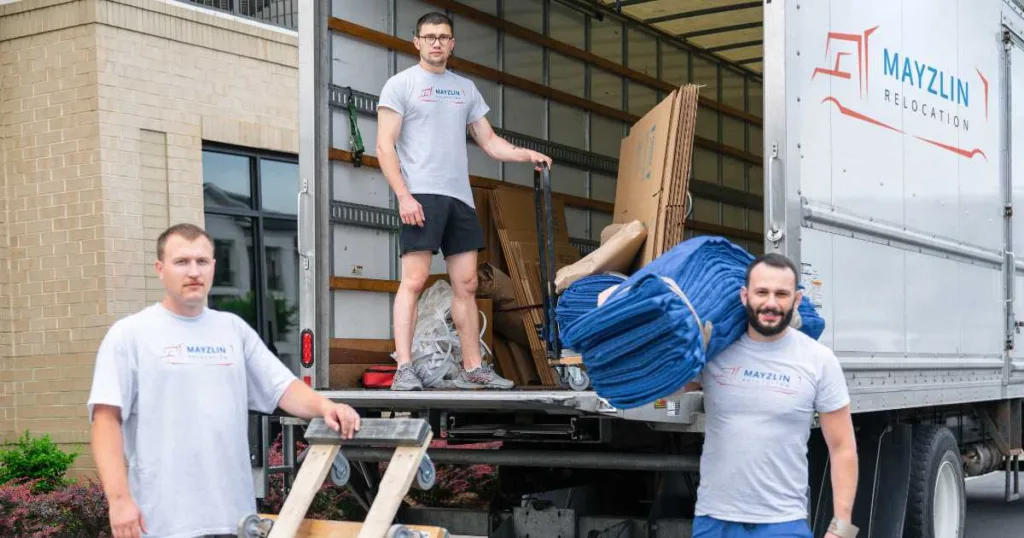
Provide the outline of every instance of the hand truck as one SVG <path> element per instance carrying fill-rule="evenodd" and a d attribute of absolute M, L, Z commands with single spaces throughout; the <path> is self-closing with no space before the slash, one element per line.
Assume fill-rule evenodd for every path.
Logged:
<path fill-rule="evenodd" d="M 552 207 L 550 171 L 547 163 L 541 163 L 534 171 L 534 193 L 540 269 L 543 318 L 542 325 L 537 328 L 544 345 L 548 362 L 555 370 L 563 384 L 575 391 L 588 390 L 590 383 L 589 376 L 583 368 L 582 356 L 562 348 L 557 321 L 557 296 L 554 278 L 557 272 L 555 258 L 554 233 L 554 219 Z"/>

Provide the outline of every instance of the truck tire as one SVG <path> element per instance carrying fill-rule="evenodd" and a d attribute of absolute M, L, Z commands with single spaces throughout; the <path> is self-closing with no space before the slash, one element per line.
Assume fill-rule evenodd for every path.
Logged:
<path fill-rule="evenodd" d="M 916 425 L 914 429 L 913 449 L 904 533 L 904 538 L 963 538 L 966 506 L 964 475 L 961 458 L 956 439 L 950 430 L 944 427 L 929 425 Z"/>

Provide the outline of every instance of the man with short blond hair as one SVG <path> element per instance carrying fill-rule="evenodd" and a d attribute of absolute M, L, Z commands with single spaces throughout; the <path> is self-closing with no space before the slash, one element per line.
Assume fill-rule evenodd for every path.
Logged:
<path fill-rule="evenodd" d="M 302 383 L 265 345 L 256 332 L 237 315 L 209 309 L 207 303 L 215 266 L 212 239 L 201 227 L 182 223 L 168 228 L 158 239 L 155 268 L 167 293 L 163 300 L 112 324 L 98 351 L 92 389 L 87 403 L 92 427 L 92 451 L 110 510 L 109 518 L 114 538 L 189 538 L 236 535 L 239 519 L 256 511 L 248 442 L 248 410 L 271 414 L 277 408 L 306 419 L 321 417 L 348 439 L 359 427 L 359 417 L 350 406 L 331 402 Z"/>

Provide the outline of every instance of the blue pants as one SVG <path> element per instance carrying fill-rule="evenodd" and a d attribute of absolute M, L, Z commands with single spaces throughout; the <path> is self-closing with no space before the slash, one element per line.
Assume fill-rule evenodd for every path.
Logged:
<path fill-rule="evenodd" d="M 772 524 L 761 524 L 737 523 L 718 520 L 707 516 L 699 516 L 694 519 L 692 537 L 697 538 L 813 538 L 813 534 L 806 520 L 801 520 Z"/>

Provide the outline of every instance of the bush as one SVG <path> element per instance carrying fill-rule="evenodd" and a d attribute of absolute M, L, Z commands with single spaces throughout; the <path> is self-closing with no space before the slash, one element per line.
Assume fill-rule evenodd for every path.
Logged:
<path fill-rule="evenodd" d="M 68 485 L 65 475 L 79 454 L 77 451 L 66 453 L 50 439 L 49 434 L 33 439 L 26 430 L 24 435 L 11 445 L 13 448 L 0 451 L 0 485 L 17 480 L 33 480 L 35 493 L 43 493 L 50 492 Z"/>
<path fill-rule="evenodd" d="M 54 492 L 35 493 L 40 480 L 15 480 L 0 486 L 0 538 L 109 538 L 108 507 L 101 487 L 93 483 L 70 485 Z"/>

